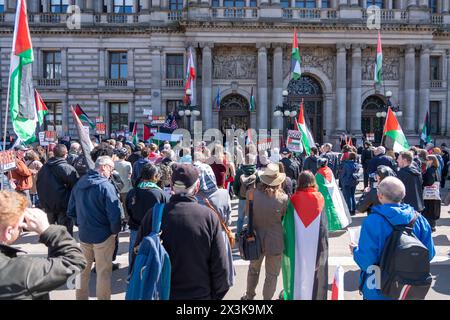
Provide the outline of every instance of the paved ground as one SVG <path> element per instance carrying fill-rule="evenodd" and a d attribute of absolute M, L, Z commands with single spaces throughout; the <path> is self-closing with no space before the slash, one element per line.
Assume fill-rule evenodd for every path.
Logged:
<path fill-rule="evenodd" d="M 450 207 L 442 207 L 441 218 L 437 223 L 437 231 L 433 235 L 434 242 L 436 247 L 436 257 L 433 261 L 431 270 L 433 277 L 433 285 L 426 299 L 445 300 L 450 299 L 450 258 L 449 254 L 450 244 Z M 337 265 L 341 265 L 345 269 L 345 300 L 361 300 L 358 290 L 359 269 L 353 260 L 348 248 L 349 237 L 347 232 L 343 231 L 330 235 L 329 243 L 329 287 L 331 291 L 331 282 Z M 117 260 L 120 264 L 120 269 L 113 273 L 112 300 L 123 300 L 125 296 L 126 284 L 125 280 L 128 266 L 128 232 L 120 234 L 119 254 Z M 237 274 L 235 286 L 231 288 L 225 298 L 227 300 L 239 299 L 245 292 L 248 263 L 240 259 L 237 250 L 234 250 L 235 265 Z M 45 246 L 37 244 L 37 235 L 27 234 L 17 244 L 17 246 L 33 255 L 46 256 L 46 250 Z M 75 291 L 63 287 L 51 293 L 51 298 L 55 300 L 75 300 Z M 264 270 L 263 268 L 257 291 L 257 299 L 263 299 L 261 294 L 264 277 Z M 352 226 L 360 226 L 365 217 L 362 213 L 353 218 Z M 95 281 L 96 275 L 92 272 L 90 285 L 91 289 L 91 296 L 95 298 Z M 237 202 L 233 200 L 233 229 L 235 228 L 237 209 Z M 282 276 L 279 276 L 276 296 L 282 289 Z"/>

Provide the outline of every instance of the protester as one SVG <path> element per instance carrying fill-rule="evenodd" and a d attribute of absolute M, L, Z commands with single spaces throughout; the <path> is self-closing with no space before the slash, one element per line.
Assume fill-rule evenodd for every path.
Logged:
<path fill-rule="evenodd" d="M 148 157 L 151 163 L 155 164 L 160 157 L 160 155 L 158 151 L 158 146 L 155 144 L 153 142 L 150 146 L 149 150 L 150 150 Z"/>
<path fill-rule="evenodd" d="M 435 156 L 437 158 L 438 162 L 438 172 L 439 180 L 442 175 L 442 171 L 444 166 L 444 161 L 442 157 L 442 152 L 440 148 L 436 147 L 432 149 L 432 153 L 431 154 Z"/>
<path fill-rule="evenodd" d="M 377 194 L 377 187 L 380 182 L 385 178 L 389 176 L 396 177 L 396 173 L 388 166 L 380 165 L 377 169 L 375 176 L 375 182 L 373 187 L 368 187 L 363 194 L 356 206 L 356 210 L 361 213 L 366 212 L 370 214 L 373 207 L 380 204 Z"/>
<path fill-rule="evenodd" d="M 441 188 L 445 188 L 446 182 L 449 171 L 450 154 L 445 143 L 444 143 L 442 144 L 441 145 L 442 155 L 443 165 L 441 177 Z"/>
<path fill-rule="evenodd" d="M 74 166 L 75 162 L 78 158 L 82 152 L 81 145 L 77 142 L 72 142 L 70 146 L 69 154 L 67 158 L 67 163 L 73 166 Z"/>
<path fill-rule="evenodd" d="M 32 178 L 33 184 L 31 189 L 30 190 L 30 195 L 32 207 L 37 207 L 39 204 L 39 198 L 37 192 L 37 175 L 43 165 L 39 160 L 39 156 L 35 151 L 31 150 L 26 154 L 27 164 L 28 167 L 32 173 Z"/>
<path fill-rule="evenodd" d="M 29 205 L 31 208 L 31 202 L 30 191 L 33 185 L 33 174 L 28 168 L 25 163 L 25 153 L 31 150 L 21 145 L 17 145 L 14 149 L 16 153 L 16 168 L 11 171 L 11 177 L 16 186 L 16 191 L 23 195 L 28 199 Z"/>
<path fill-rule="evenodd" d="M 378 167 L 378 166 L 383 165 L 390 167 L 391 169 L 395 171 L 396 170 L 396 166 L 395 162 L 392 158 L 385 155 L 386 151 L 386 150 L 383 146 L 379 146 L 373 151 L 374 155 L 374 157 L 369 161 L 368 168 L 368 172 L 369 176 L 373 175 L 376 171 Z"/>
<path fill-rule="evenodd" d="M 367 141 L 365 142 L 364 143 L 364 148 L 361 153 L 361 163 L 363 168 L 364 184 L 364 188 L 367 188 L 369 185 L 369 174 L 368 169 L 370 160 L 373 158 L 374 154 L 374 149 L 372 146 L 371 142 Z"/>
<path fill-rule="evenodd" d="M 286 300 L 327 300 L 328 284 L 328 235 L 327 216 L 325 212 L 325 201 L 317 187 L 314 175 L 308 171 L 303 171 L 299 177 L 299 184 L 298 189 L 295 194 L 291 197 L 286 214 L 283 220 L 284 236 L 284 251 L 282 265 L 283 275 L 284 295 Z"/>
<path fill-rule="evenodd" d="M 212 156 L 208 161 L 214 173 L 216 179 L 217 185 L 220 188 L 224 188 L 225 185 L 226 175 L 228 171 L 229 170 L 224 151 L 223 146 L 219 144 L 216 144 L 212 152 Z"/>
<path fill-rule="evenodd" d="M 424 199 L 424 209 L 422 213 L 429 223 L 434 233 L 436 230 L 436 220 L 440 219 L 441 207 L 441 199 Z M 427 169 L 423 176 L 423 188 L 433 186 L 436 182 L 440 182 L 438 170 L 439 165 L 437 157 L 434 155 L 429 155 L 427 158 Z M 439 192 L 439 187 L 436 191 Z"/>
<path fill-rule="evenodd" d="M 123 148 L 115 151 L 118 159 L 115 163 L 115 168 L 120 178 L 123 183 L 123 187 L 119 190 L 121 203 L 125 204 L 127 195 L 132 188 L 131 175 L 132 177 L 132 168 L 131 163 L 125 160 L 127 156 L 127 148 Z M 126 206 L 124 205 L 124 211 L 127 221 L 128 219 L 128 214 Z"/>
<path fill-rule="evenodd" d="M 298 178 L 302 169 L 298 163 L 298 162 L 293 159 L 292 160 L 292 155 L 291 151 L 287 148 L 282 148 L 280 151 L 281 158 L 282 158 L 280 162 L 282 163 L 284 167 L 284 171 L 288 177 L 292 180 L 293 186 L 293 190 L 297 190 L 297 184 Z"/>
<path fill-rule="evenodd" d="M 332 171 L 335 178 L 338 178 L 338 172 L 340 165 L 339 154 L 335 152 L 332 151 L 333 145 L 329 143 L 326 143 L 322 146 L 323 152 L 321 155 L 321 157 L 327 160 L 328 166 Z"/>
<path fill-rule="evenodd" d="M 179 158 L 179 163 L 192 164 L 193 162 L 193 160 L 191 154 L 191 149 L 189 148 L 182 148 L 180 151 Z"/>
<path fill-rule="evenodd" d="M 291 179 L 286 175 L 286 177 L 283 183 L 282 184 L 282 190 L 289 196 L 287 197 L 291 197 L 293 193 L 295 193 L 296 190 L 293 189 L 293 184 Z M 280 173 L 285 173 L 284 170 L 284 166 L 281 162 L 277 162 L 279 163 L 275 163 L 279 166 L 279 169 Z"/>
<path fill-rule="evenodd" d="M 115 247 L 116 236 L 121 231 L 121 217 L 120 202 L 114 186 L 108 181 L 114 169 L 114 162 L 109 156 L 102 156 L 97 159 L 95 163 L 95 170 L 89 170 L 87 174 L 81 178 L 73 190 L 70 199 L 68 209 L 68 214 L 75 222 L 79 229 L 79 236 L 81 244 L 81 248 L 87 260 L 87 267 L 81 275 L 80 288 L 76 290 L 76 296 L 77 300 L 88 300 L 89 296 L 89 281 L 92 265 L 95 257 L 96 266 L 97 280 L 96 292 L 98 300 L 110 300 L 111 296 L 111 288 L 112 260 Z"/>
<path fill-rule="evenodd" d="M 171 198 L 169 203 L 164 207 L 161 226 L 161 240 L 170 258 L 171 264 L 171 277 L 170 300 L 221 300 L 229 290 L 228 277 L 228 259 L 222 235 L 220 221 L 216 214 L 210 209 L 197 203 L 195 196 L 200 188 L 199 172 L 194 166 L 187 164 L 174 164 L 172 180 L 174 194 Z M 140 244 L 143 238 L 151 232 L 153 211 L 149 211 L 143 219 L 136 241 L 136 247 Z"/>
<path fill-rule="evenodd" d="M 317 171 L 318 167 L 318 161 L 320 158 L 318 155 L 318 149 L 315 147 L 311 147 L 310 152 L 311 150 L 311 155 L 306 158 L 303 165 L 303 170 L 306 171 L 306 170 L 310 171 L 315 175 Z"/>
<path fill-rule="evenodd" d="M 134 187 L 136 187 L 139 183 L 141 172 L 143 166 L 149 163 L 151 163 L 148 157 L 150 153 L 150 149 L 146 148 L 142 148 L 144 149 L 141 149 L 141 154 L 142 158 L 141 158 L 134 163 L 132 170 L 132 175 L 131 179 L 133 188 Z"/>
<path fill-rule="evenodd" d="M 352 152 L 350 152 L 347 160 L 343 161 L 342 166 L 342 170 L 340 170 L 340 180 L 342 187 L 345 200 L 352 216 L 356 215 L 355 214 L 356 206 L 356 201 L 355 197 L 356 187 L 359 182 L 359 175 L 360 165 L 356 162 L 357 154 Z"/>
<path fill-rule="evenodd" d="M 143 158 L 142 153 L 141 155 L 142 149 L 140 146 L 136 146 L 133 153 L 127 158 L 127 161 L 131 163 L 132 167 L 138 161 Z M 130 148 L 131 151 L 132 149 L 129 145 L 124 146 Z"/>
<path fill-rule="evenodd" d="M 406 188 L 406 194 L 403 200 L 405 203 L 411 205 L 417 212 L 422 212 L 424 208 L 423 197 L 423 181 L 421 173 L 414 164 L 412 166 L 413 158 L 413 154 L 409 151 L 401 152 L 397 160 L 398 165 L 400 169 L 397 174 L 397 176 L 403 183 Z"/>
<path fill-rule="evenodd" d="M 129 215 L 128 224 L 130 228 L 129 259 L 129 270 L 131 269 L 133 252 L 134 246 L 139 228 L 146 213 L 159 203 L 168 203 L 169 198 L 167 196 L 157 185 L 160 175 L 159 170 L 155 165 L 148 163 L 143 166 L 142 169 L 140 183 L 129 192 L 126 198 L 126 209 Z"/>
<path fill-rule="evenodd" d="M 27 209 L 28 203 L 26 198 L 14 192 L 0 191 L 0 198 L 0 300 L 50 300 L 49 293 L 65 284 L 74 273 L 82 271 L 86 266 L 86 261 L 76 242 L 62 226 L 50 226 L 45 213 L 38 209 Z M 23 228 L 31 232 L 36 232 L 39 237 L 39 242 L 48 247 L 48 257 L 31 257 L 27 255 L 17 255 L 24 252 L 16 248 L 11 247 L 18 239 Z"/>
<path fill-rule="evenodd" d="M 278 164 L 269 164 L 260 176 L 260 182 L 255 190 L 251 190 L 247 195 L 247 199 L 253 195 L 253 218 L 254 228 L 262 246 L 262 253 L 258 260 L 250 261 L 247 278 L 247 289 L 246 293 L 240 300 L 253 300 L 256 294 L 256 289 L 259 279 L 260 272 L 263 260 L 265 259 L 265 272 L 266 274 L 263 291 L 263 300 L 271 300 L 276 290 L 278 276 L 281 270 L 281 261 L 284 248 L 282 220 L 287 209 L 288 197 L 282 190 L 281 186 L 286 177 L 286 174 L 280 173 Z M 246 210 L 248 216 L 248 204 Z"/>
<path fill-rule="evenodd" d="M 378 198 L 382 205 L 376 206 L 372 208 L 372 214 L 365 219 L 362 225 L 359 242 L 358 244 L 351 243 L 350 248 L 356 262 L 361 270 L 360 282 L 362 289 L 363 298 L 366 300 L 388 300 L 389 298 L 382 295 L 380 289 L 373 285 L 373 275 L 368 273 L 369 266 L 373 270 L 373 266 L 379 265 L 386 240 L 390 235 L 393 230 L 391 224 L 395 226 L 403 225 L 407 225 L 414 219 L 416 214 L 414 208 L 407 204 L 401 204 L 402 200 L 405 196 L 405 187 L 401 181 L 394 177 L 387 177 L 378 185 Z M 435 254 L 435 250 L 430 226 L 424 217 L 419 214 L 413 226 L 413 233 L 423 244 L 429 251 L 429 260 L 431 261 Z"/>

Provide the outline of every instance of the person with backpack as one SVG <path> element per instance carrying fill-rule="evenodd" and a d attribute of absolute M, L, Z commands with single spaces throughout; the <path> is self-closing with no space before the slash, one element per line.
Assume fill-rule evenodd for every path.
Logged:
<path fill-rule="evenodd" d="M 200 189 L 200 176 L 197 168 L 189 164 L 177 164 L 173 165 L 172 186 L 174 194 L 167 205 L 163 205 L 160 229 L 162 244 L 149 251 L 145 260 L 151 262 L 161 255 L 162 246 L 170 258 L 171 275 L 170 286 L 170 300 L 222 300 L 230 288 L 228 281 L 228 258 L 221 230 L 222 226 L 218 217 L 211 209 L 198 203 L 195 196 Z M 144 255 L 139 246 L 148 243 L 148 237 L 153 229 L 152 227 L 155 208 L 147 213 L 142 221 L 137 237 L 135 247 L 139 248 L 139 254 Z M 145 284 L 152 292 L 143 294 L 147 295 L 158 296 L 158 294 L 153 295 L 153 291 L 166 291 L 166 282 L 154 286 L 154 279 L 159 279 L 161 274 L 156 267 L 147 272 L 141 274 L 151 276 L 151 281 L 144 277 L 141 284 Z M 139 281 L 140 277 L 133 277 L 130 286 L 140 285 L 134 282 Z M 145 266 L 135 271 L 135 264 L 131 273 L 139 275 Z M 157 264 L 158 268 L 164 272 L 164 265 Z M 162 208 L 158 204 L 158 209 Z"/>
<path fill-rule="evenodd" d="M 130 230 L 129 255 L 129 270 L 131 269 L 133 252 L 134 246 L 139 228 L 140 228 L 141 222 L 147 212 L 153 208 L 157 203 L 168 203 L 169 199 L 166 194 L 157 184 L 160 176 L 159 170 L 155 165 L 148 163 L 143 166 L 141 172 L 140 183 L 127 194 L 125 205 L 126 209 L 129 215 L 128 223 Z"/>
<path fill-rule="evenodd" d="M 242 164 L 237 171 L 236 176 L 233 183 L 233 190 L 235 195 L 239 198 L 238 211 L 237 230 L 236 234 L 239 235 L 243 228 L 245 218 L 245 214 L 246 196 L 249 189 L 256 187 L 256 183 L 258 178 L 256 167 L 256 158 L 249 156 L 250 151 L 247 145 L 246 149 L 245 162 L 247 164 Z"/>
<path fill-rule="evenodd" d="M 359 244 L 351 243 L 350 247 L 354 260 L 361 269 L 360 286 L 364 300 L 386 300 L 393 299 L 392 295 L 399 299 L 423 299 L 431 283 L 431 275 L 429 274 L 430 262 L 436 254 L 430 225 L 424 217 L 416 212 L 412 206 L 401 203 L 406 193 L 404 184 L 397 178 L 393 177 L 387 177 L 378 185 L 378 197 L 381 204 L 372 208 L 372 214 L 365 219 L 362 225 Z M 393 292 L 392 288 L 395 287 L 395 279 L 404 284 L 398 288 L 398 292 Z M 402 269 L 397 270 L 393 262 Z M 404 232 L 396 232 L 394 228 Z M 403 285 L 411 285 L 409 288 Z"/>
<path fill-rule="evenodd" d="M 284 167 L 284 171 L 288 177 L 292 180 L 294 193 L 297 188 L 297 184 L 298 178 L 302 169 L 300 165 L 299 166 L 299 162 L 294 159 L 293 159 L 291 151 L 287 148 L 282 148 L 280 151 L 281 158 L 282 158 L 280 162 L 282 163 Z"/>
<path fill-rule="evenodd" d="M 359 182 L 359 175 L 360 165 L 356 161 L 357 153 L 350 152 L 347 160 L 343 161 L 342 165 L 342 169 L 340 171 L 340 181 L 342 186 L 343 194 L 351 215 L 354 216 L 356 208 L 356 201 L 355 197 L 356 187 Z"/>

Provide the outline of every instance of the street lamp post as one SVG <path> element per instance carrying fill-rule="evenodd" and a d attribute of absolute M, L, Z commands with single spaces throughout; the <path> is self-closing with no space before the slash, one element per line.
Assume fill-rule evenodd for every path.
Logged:
<path fill-rule="evenodd" d="M 186 92 L 186 96 L 188 97 L 187 104 L 185 105 L 179 105 L 180 110 L 179 110 L 178 114 L 181 118 L 186 117 L 188 122 L 188 131 L 191 132 L 191 117 L 194 116 L 196 117 L 201 115 L 200 111 L 197 110 L 197 106 L 195 106 L 191 105 L 191 99 L 192 93 L 191 89 L 187 89 Z"/>
<path fill-rule="evenodd" d="M 298 112 L 297 113 L 297 108 L 289 103 L 287 98 L 289 94 L 287 90 L 282 91 L 283 99 L 283 103 L 281 106 L 279 105 L 275 107 L 276 111 L 275 109 L 274 116 L 277 117 L 283 117 L 283 137 L 287 137 L 287 131 L 289 122 L 288 122 L 290 118 L 294 118 L 297 116 Z"/>
<path fill-rule="evenodd" d="M 383 118 L 387 117 L 387 112 L 390 106 L 396 116 L 401 117 L 403 114 L 401 110 L 399 105 L 395 106 L 392 106 L 391 100 L 393 93 L 392 95 L 392 91 L 387 91 L 386 93 L 387 103 L 388 104 L 383 107 L 385 109 L 381 112 L 377 112 L 376 115 L 377 118 Z"/>

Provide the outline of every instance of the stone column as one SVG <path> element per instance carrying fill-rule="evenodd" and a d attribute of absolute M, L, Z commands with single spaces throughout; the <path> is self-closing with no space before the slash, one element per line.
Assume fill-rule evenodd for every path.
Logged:
<path fill-rule="evenodd" d="M 386 0 L 385 3 L 385 7 L 386 5 L 385 9 L 392 10 L 393 8 L 393 0 Z"/>
<path fill-rule="evenodd" d="M 405 128 L 405 132 L 413 132 L 415 129 L 415 93 L 416 95 L 415 86 L 415 81 L 416 77 L 415 68 L 415 47 L 411 45 L 406 47 L 405 52 L 404 86 L 404 93 L 405 97 L 404 99 L 405 105 L 403 109 L 403 116 Z"/>
<path fill-rule="evenodd" d="M 420 56 L 420 76 L 419 99 L 419 103 L 418 122 L 419 124 L 423 122 L 425 118 L 426 112 L 429 106 L 430 94 L 430 45 L 422 45 Z"/>
<path fill-rule="evenodd" d="M 128 123 L 130 122 L 134 122 L 136 121 L 135 106 L 134 94 L 133 97 L 128 103 Z M 139 129 L 138 134 L 140 130 L 141 129 Z M 140 123 L 139 126 L 141 125 Z"/>
<path fill-rule="evenodd" d="M 106 79 L 107 75 L 106 70 L 106 60 L 107 62 L 106 55 L 107 53 L 105 49 L 104 48 L 100 48 L 99 51 L 99 79 L 102 80 Z"/>
<path fill-rule="evenodd" d="M 133 13 L 135 14 L 139 13 L 139 2 L 138 0 L 134 0 L 133 3 Z"/>
<path fill-rule="evenodd" d="M 331 141 L 331 136 L 334 130 L 333 121 L 333 94 L 327 94 L 325 95 L 324 108 L 324 128 L 326 131 L 326 139 L 327 141 Z"/>
<path fill-rule="evenodd" d="M 42 7 L 43 13 L 47 13 L 50 12 L 50 0 L 42 0 Z"/>
<path fill-rule="evenodd" d="M 100 1 L 96 0 L 95 3 L 95 11 L 98 13 L 103 13 L 104 7 L 103 1 Z"/>
<path fill-rule="evenodd" d="M 106 135 L 109 136 L 110 134 L 110 130 L 109 125 L 110 121 L 109 116 L 109 112 L 107 112 L 106 107 L 106 101 L 104 100 L 99 100 L 99 116 L 103 116 L 104 121 L 106 124 Z"/>
<path fill-rule="evenodd" d="M 407 0 L 407 5 L 408 9 L 410 7 L 417 7 L 418 5 L 418 0 Z"/>
<path fill-rule="evenodd" d="M 29 1 L 26 3 L 30 5 L 27 8 L 29 12 L 34 13 L 39 13 L 40 6 L 40 2 L 35 0 L 31 0 L 33 1 Z"/>
<path fill-rule="evenodd" d="M 340 6 L 347 6 L 349 4 L 349 0 L 338 0 L 339 7 Z"/>
<path fill-rule="evenodd" d="M 447 50 L 446 54 L 447 62 L 447 100 L 446 119 L 446 129 L 445 131 L 447 136 L 450 132 L 450 50 Z"/>
<path fill-rule="evenodd" d="M 330 8 L 333 9 L 337 9 L 338 5 L 338 0 L 330 0 Z"/>
<path fill-rule="evenodd" d="M 316 8 L 321 9 L 322 7 L 322 1 L 320 0 L 316 0 Z"/>
<path fill-rule="evenodd" d="M 346 57 L 347 56 L 346 49 L 346 45 L 340 42 L 337 46 L 336 74 L 336 99 L 335 122 L 335 127 L 337 132 L 346 131 L 346 110 L 347 90 Z"/>
<path fill-rule="evenodd" d="M 75 0 L 74 4 L 80 8 L 81 12 L 85 12 L 86 7 L 85 6 L 85 1 L 83 0 Z M 69 5 L 74 2 L 70 2 L 69 0 Z"/>
<path fill-rule="evenodd" d="M 267 44 L 263 43 L 257 44 L 258 52 L 258 77 L 257 75 L 258 83 L 258 97 L 256 102 L 257 122 L 257 129 L 267 129 L 268 123 L 268 100 L 267 78 Z"/>
<path fill-rule="evenodd" d="M 62 131 L 64 135 L 68 135 L 69 133 L 69 102 L 68 93 L 66 93 L 62 108 Z"/>
<path fill-rule="evenodd" d="M 68 76 L 68 58 L 67 60 L 68 54 L 68 48 L 61 48 L 61 79 L 65 81 L 67 84 Z"/>
<path fill-rule="evenodd" d="M 450 0 L 443 0 L 442 5 L 442 13 L 444 14 L 448 14 L 449 12 Z"/>
<path fill-rule="evenodd" d="M 142 12 L 145 13 L 149 13 L 150 5 L 150 1 L 152 0 L 140 0 L 142 5 Z"/>
<path fill-rule="evenodd" d="M 33 50 L 35 60 L 33 64 L 32 65 L 32 69 L 33 79 L 36 80 L 40 78 L 39 73 L 40 68 L 39 59 L 41 53 L 40 52 L 40 48 L 38 47 L 34 47 Z"/>
<path fill-rule="evenodd" d="M 361 69 L 361 44 L 352 44 L 352 68 L 351 91 L 351 133 L 354 135 L 358 135 L 361 131 L 361 94 L 362 90 L 361 86 L 362 84 Z"/>
<path fill-rule="evenodd" d="M 114 11 L 114 0 L 107 0 L 107 13 L 113 13 Z M 100 0 L 99 2 L 101 2 Z"/>
<path fill-rule="evenodd" d="M 272 79 L 273 85 L 272 98 L 272 121 L 271 128 L 278 129 L 282 132 L 283 128 L 283 121 L 282 117 L 275 117 L 273 114 L 275 111 L 275 106 L 282 105 L 283 101 L 282 90 L 283 92 L 283 47 L 279 45 L 275 47 L 273 55 L 273 65 L 272 70 L 273 74 Z"/>
<path fill-rule="evenodd" d="M 127 79 L 132 80 L 134 80 L 134 76 L 135 72 L 134 67 L 135 69 L 134 60 L 134 49 L 129 49 L 127 53 Z"/>
<path fill-rule="evenodd" d="M 86 0 L 86 10 L 84 11 L 91 13 L 95 12 L 95 7 L 96 5 L 94 4 L 94 0 Z M 100 0 L 99 2 L 101 2 Z"/>
<path fill-rule="evenodd" d="M 155 116 L 159 115 L 163 115 L 162 111 L 161 90 L 162 78 L 161 53 L 161 47 L 151 47 L 152 57 L 152 88 L 151 86 L 152 97 L 151 102 L 153 113 Z"/>
<path fill-rule="evenodd" d="M 419 6 L 423 8 L 428 8 L 428 0 L 419 0 Z"/>
<path fill-rule="evenodd" d="M 203 126 L 204 130 L 206 130 L 213 127 L 212 96 L 212 51 L 213 43 L 201 43 L 202 49 L 202 111 Z"/>

